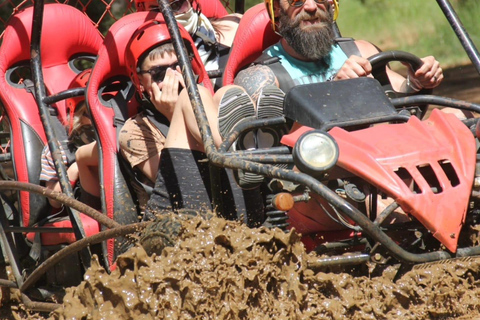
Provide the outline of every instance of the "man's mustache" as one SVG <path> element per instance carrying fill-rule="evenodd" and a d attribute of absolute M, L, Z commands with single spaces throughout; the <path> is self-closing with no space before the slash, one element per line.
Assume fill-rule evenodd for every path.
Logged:
<path fill-rule="evenodd" d="M 330 13 L 322 10 L 321 9 L 317 9 L 315 13 L 313 14 L 303 11 L 298 14 L 295 18 L 292 24 L 293 28 L 299 26 L 302 21 L 311 20 L 318 20 L 322 22 L 326 22 L 331 21 Z"/>

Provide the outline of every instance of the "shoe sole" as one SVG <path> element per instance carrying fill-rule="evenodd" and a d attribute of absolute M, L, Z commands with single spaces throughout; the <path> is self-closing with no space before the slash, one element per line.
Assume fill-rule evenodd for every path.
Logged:
<path fill-rule="evenodd" d="M 260 119 L 273 118 L 283 116 L 283 103 L 285 94 L 278 87 L 269 85 L 262 89 L 257 102 L 257 118 Z M 286 127 L 277 127 L 271 128 L 259 129 L 257 135 L 258 148 L 266 148 L 280 145 L 280 139 L 288 131 Z"/>
<path fill-rule="evenodd" d="M 225 139 L 234 127 L 238 124 L 246 120 L 250 117 L 255 117 L 255 108 L 250 98 L 246 92 L 239 88 L 234 87 L 226 91 L 220 102 L 218 113 L 219 132 L 223 139 Z"/>
<path fill-rule="evenodd" d="M 218 113 L 218 122 L 220 134 L 224 140 L 235 126 L 244 121 L 248 121 L 248 118 L 254 119 L 256 115 L 255 108 L 250 98 L 246 92 L 239 88 L 234 87 L 226 91 L 220 102 Z M 233 174 L 236 184 L 243 189 L 249 189 L 258 186 L 263 180 L 263 176 L 258 176 L 258 175 L 240 170 L 233 170 Z M 250 143 L 254 148 L 255 144 L 253 135 L 249 132 L 242 138 L 250 137 L 252 141 Z M 240 145 L 244 150 L 246 142 L 242 141 Z M 249 175 L 254 175 L 252 182 Z M 231 148 L 236 149 L 236 144 Z"/>
<path fill-rule="evenodd" d="M 258 119 L 262 119 L 273 118 L 283 116 L 283 103 L 285 94 L 277 86 L 267 86 L 263 88 L 257 101 L 257 108 L 256 115 Z M 257 148 L 266 148 L 280 145 L 280 138 L 287 132 L 287 128 L 280 128 L 267 128 L 257 130 L 256 135 Z M 244 189 L 253 189 L 259 186 L 264 180 L 264 176 L 253 173 L 240 170 L 235 170 L 234 175 L 238 185 Z M 276 164 L 275 166 L 282 168 L 287 168 L 288 164 Z"/>

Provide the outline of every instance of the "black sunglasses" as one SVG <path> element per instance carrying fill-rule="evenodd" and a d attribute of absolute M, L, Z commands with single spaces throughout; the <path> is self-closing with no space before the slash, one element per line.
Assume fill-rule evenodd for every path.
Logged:
<path fill-rule="evenodd" d="M 159 65 L 161 66 L 155 66 L 151 68 L 148 70 L 141 70 L 137 73 L 142 74 L 149 73 L 151 76 L 153 81 L 158 83 L 162 82 L 165 77 L 168 68 L 170 68 L 175 71 L 178 65 L 178 62 L 173 63 L 173 64 L 165 66 Z"/>
<path fill-rule="evenodd" d="M 175 0 L 169 3 L 171 8 L 173 12 L 176 12 L 180 10 L 183 5 L 187 0 Z"/>
<path fill-rule="evenodd" d="M 289 5 L 295 7 L 299 7 L 303 6 L 306 0 L 288 0 Z M 322 4 L 326 5 L 328 4 L 328 0 L 316 0 L 314 1 L 318 4 Z"/>

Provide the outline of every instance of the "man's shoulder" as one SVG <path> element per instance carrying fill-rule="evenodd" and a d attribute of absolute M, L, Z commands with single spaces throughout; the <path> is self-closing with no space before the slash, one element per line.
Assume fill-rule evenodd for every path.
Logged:
<path fill-rule="evenodd" d="M 240 71 L 236 77 L 235 76 L 234 84 L 242 86 L 255 101 L 258 94 L 258 90 L 266 85 L 275 85 L 277 82 L 276 77 L 274 73 L 271 68 L 266 65 L 260 64 L 254 64 L 245 69 Z"/>
<path fill-rule="evenodd" d="M 355 43 L 357 47 L 361 54 L 361 56 L 367 58 L 379 52 L 379 49 L 375 45 L 368 41 L 364 40 L 355 40 Z"/>

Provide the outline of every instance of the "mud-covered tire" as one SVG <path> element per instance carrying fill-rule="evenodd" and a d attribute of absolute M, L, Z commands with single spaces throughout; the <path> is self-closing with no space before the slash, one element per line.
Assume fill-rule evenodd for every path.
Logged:
<path fill-rule="evenodd" d="M 211 212 L 199 212 L 192 210 L 180 210 L 175 213 L 173 212 L 157 215 L 150 225 L 146 227 L 140 236 L 140 243 L 149 255 L 155 254 L 159 256 L 165 247 L 170 247 L 174 246 L 181 232 L 183 222 L 199 215 L 206 219 L 210 219 L 214 214 Z"/>

